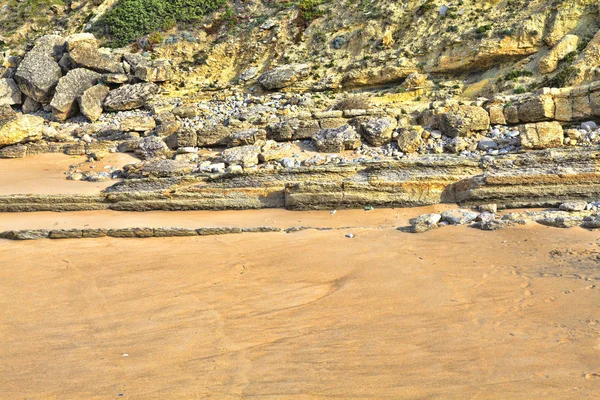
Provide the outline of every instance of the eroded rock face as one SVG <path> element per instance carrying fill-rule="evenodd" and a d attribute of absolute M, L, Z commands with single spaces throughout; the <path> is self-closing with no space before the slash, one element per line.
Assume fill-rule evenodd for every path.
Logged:
<path fill-rule="evenodd" d="M 559 61 L 566 57 L 570 53 L 577 50 L 577 46 L 579 42 L 579 37 L 575 35 L 570 34 L 564 36 L 548 53 L 540 59 L 539 64 L 540 72 L 544 74 L 553 72 L 557 69 Z"/>
<path fill-rule="evenodd" d="M 55 91 L 55 94 L 50 104 L 54 117 L 61 122 L 78 112 L 78 107 L 77 98 L 83 94 L 88 89 L 95 85 L 101 75 L 93 71 L 82 68 L 78 68 L 68 72 L 65 76 L 60 79 Z"/>
<path fill-rule="evenodd" d="M 267 138 L 278 141 L 283 141 L 305 139 L 310 139 L 319 131 L 320 127 L 318 121 L 310 119 L 308 120 L 302 120 L 294 118 L 287 120 L 267 126 Z"/>
<path fill-rule="evenodd" d="M 13 79 L 8 79 L 4 78 L 0 80 L 0 105 L 14 105 L 22 103 L 22 94 L 16 83 Z"/>
<path fill-rule="evenodd" d="M 564 135 L 562 126 L 558 122 L 554 121 L 552 122 L 541 122 L 533 124 L 527 124 L 520 127 L 521 136 L 520 137 L 522 147 L 526 149 L 540 149 L 561 147 L 563 145 Z"/>
<path fill-rule="evenodd" d="M 338 153 L 347 150 L 352 150 L 358 148 L 361 144 L 360 136 L 358 134 L 350 125 L 344 125 L 338 128 L 324 129 L 320 130 L 314 137 L 313 140 L 319 152 Z"/>
<path fill-rule="evenodd" d="M 449 137 L 468 137 L 474 135 L 475 133 L 488 130 L 490 125 L 490 120 L 489 115 L 482 107 L 463 105 L 458 105 L 453 107 L 448 111 L 444 113 L 440 116 L 440 130 Z"/>
<path fill-rule="evenodd" d="M 98 120 L 102 114 L 103 110 L 102 105 L 109 92 L 109 88 L 101 83 L 85 90 L 82 95 L 78 97 L 78 101 L 80 112 L 92 122 Z"/>
<path fill-rule="evenodd" d="M 147 102 L 153 98 L 159 91 L 159 87 L 153 83 L 140 83 L 136 84 L 132 84 L 124 85 L 121 87 L 110 92 L 104 101 L 104 109 L 107 111 L 119 111 L 130 110 L 142 107 Z"/>
<path fill-rule="evenodd" d="M 281 89 L 290 86 L 308 74 L 309 68 L 309 64 L 291 64 L 277 67 L 264 73 L 258 78 L 258 82 L 267 90 Z"/>
<path fill-rule="evenodd" d="M 40 38 L 32 50 L 27 53 L 18 68 L 15 75 L 15 79 L 21 91 L 27 96 L 41 103 L 47 104 L 51 100 L 54 89 L 62 75 L 62 71 L 55 58 L 61 56 L 64 49 L 65 43 L 64 38 L 57 36 L 45 36 Z"/>
<path fill-rule="evenodd" d="M 518 117 L 521 122 L 529 123 L 530 122 L 537 122 L 549 120 L 554 118 L 555 110 L 555 105 L 551 96 L 547 95 L 536 95 L 528 98 L 518 105 Z"/>
<path fill-rule="evenodd" d="M 11 107 L 6 105 L 4 106 L 0 106 L 0 147 L 11 145 L 28 141 L 40 139 L 42 136 L 42 131 L 44 120 L 40 117 L 29 115 L 25 115 L 6 110 L 7 106 L 9 108 Z"/>
<path fill-rule="evenodd" d="M 262 141 L 266 140 L 266 131 L 262 129 L 252 129 L 248 130 L 238 131 L 232 133 L 231 138 L 231 146 L 237 146 L 252 145 L 256 143 L 257 141 L 262 140 Z"/>
<path fill-rule="evenodd" d="M 423 146 L 422 134 L 424 130 L 421 126 L 415 125 L 417 126 L 403 127 L 398 129 L 397 143 L 400 150 L 405 153 L 413 153 L 417 151 L 422 144 Z"/>
<path fill-rule="evenodd" d="M 382 146 L 391 143 L 394 130 L 397 124 L 396 120 L 389 117 L 385 117 L 381 118 L 371 118 L 360 124 L 360 132 L 367 142 L 373 146 Z"/>

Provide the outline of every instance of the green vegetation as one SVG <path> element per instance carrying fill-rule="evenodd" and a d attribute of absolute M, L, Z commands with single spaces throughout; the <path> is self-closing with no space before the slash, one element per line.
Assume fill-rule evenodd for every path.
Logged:
<path fill-rule="evenodd" d="M 48 25 L 49 21 L 48 12 L 52 6 L 57 6 L 64 7 L 65 3 L 61 0 L 27 0 L 23 1 L 11 0 L 8 3 L 10 11 L 10 17 L 0 21 L 0 27 L 7 32 L 12 32 L 26 23 L 34 23 L 40 27 Z"/>
<path fill-rule="evenodd" d="M 490 24 L 486 24 L 488 25 L 483 25 L 478 27 L 475 31 L 479 34 L 482 35 L 491 30 L 492 30 L 492 25 Z"/>
<path fill-rule="evenodd" d="M 527 90 L 522 86 L 520 86 L 514 89 L 514 94 L 522 94 L 527 92 Z"/>
<path fill-rule="evenodd" d="M 114 9 L 108 12 L 100 23 L 112 37 L 112 45 L 117 47 L 129 44 L 137 38 L 150 32 L 168 29 L 178 22 L 190 22 L 200 20 L 204 15 L 217 9 L 226 3 L 226 0 L 120 0 Z"/>
<path fill-rule="evenodd" d="M 573 67 L 568 67 L 563 69 L 549 81 L 548 81 L 547 85 L 551 87 L 556 87 L 560 88 L 564 87 L 569 86 L 571 80 L 577 77 L 579 70 Z"/>
<path fill-rule="evenodd" d="M 315 19 L 323 15 L 323 11 L 317 7 L 325 2 L 322 0 L 300 0 L 297 4 L 299 12 L 299 17 L 308 24 Z"/>
<path fill-rule="evenodd" d="M 534 74 L 530 71 L 524 70 L 513 70 L 515 71 L 511 71 L 501 78 L 501 80 L 506 80 L 504 81 L 513 80 L 517 81 L 516 80 L 521 77 L 530 77 Z"/>

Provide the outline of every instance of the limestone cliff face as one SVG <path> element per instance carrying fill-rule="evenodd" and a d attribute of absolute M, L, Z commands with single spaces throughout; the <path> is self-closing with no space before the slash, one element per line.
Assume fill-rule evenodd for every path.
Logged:
<path fill-rule="evenodd" d="M 173 59 L 180 68 L 172 89 L 178 96 L 193 93 L 200 89 L 218 88 L 233 84 L 254 85 L 261 74 L 280 65 L 309 63 L 311 72 L 295 82 L 288 90 L 335 90 L 401 83 L 411 73 L 418 72 L 468 81 L 474 87 L 469 96 L 512 90 L 517 86 L 543 85 L 572 64 L 573 70 L 558 77 L 570 84 L 586 83 L 598 78 L 598 30 L 600 26 L 600 7 L 595 0 L 467 0 L 448 2 L 439 0 L 365 1 L 329 0 L 313 7 L 308 15 L 293 2 L 255 1 L 229 2 L 229 13 L 224 8 L 208 16 L 200 23 L 181 25 L 161 33 L 164 40 L 152 49 L 157 57 Z M 0 0 L 0 38 L 12 49 L 4 53 L 3 70 L 10 68 L 9 58 L 20 44 L 45 32 L 57 30 L 69 33 L 92 29 L 103 13 L 115 5 L 118 0 L 68 2 L 65 6 L 48 2 L 48 6 L 20 27 L 7 23 L 14 6 Z M 533 74 L 531 78 L 513 85 L 497 86 L 493 82 L 514 70 L 527 70 Z M 564 54 L 565 47 L 554 49 L 566 35 L 571 35 L 577 49 Z M 550 69 L 545 63 L 552 57 Z"/>

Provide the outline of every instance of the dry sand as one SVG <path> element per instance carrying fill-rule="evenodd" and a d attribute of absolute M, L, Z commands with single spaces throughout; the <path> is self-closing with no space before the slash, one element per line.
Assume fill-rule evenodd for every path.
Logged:
<path fill-rule="evenodd" d="M 43 154 L 17 159 L 0 159 L 0 195 L 21 194 L 92 194 L 97 193 L 109 186 L 113 185 L 115 181 L 98 182 L 72 181 L 66 180 L 66 173 L 71 165 L 77 165 L 82 164 L 80 171 L 107 171 L 104 167 L 109 165 L 120 168 L 124 165 L 139 161 L 136 157 L 124 153 L 112 153 L 99 162 L 86 163 L 86 156 L 69 156 L 62 154 Z M 89 166 L 94 166 L 93 170 Z"/>
<path fill-rule="evenodd" d="M 319 399 L 327 398 L 454 399 L 596 399 L 600 398 L 600 305 L 599 234 L 579 229 L 562 230 L 538 226 L 483 232 L 465 227 L 445 228 L 418 235 L 374 228 L 353 231 L 355 239 L 344 238 L 344 231 L 246 234 L 191 238 L 50 240 L 20 242 L 0 241 L 0 399 L 102 399 L 241 398 Z"/>

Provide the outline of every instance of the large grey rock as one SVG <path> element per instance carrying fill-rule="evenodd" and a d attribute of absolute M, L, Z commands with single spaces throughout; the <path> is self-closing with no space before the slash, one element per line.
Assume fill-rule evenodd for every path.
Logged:
<path fill-rule="evenodd" d="M 15 80 L 22 92 L 29 97 L 41 103 L 48 104 L 52 97 L 53 91 L 62 75 L 62 71 L 55 58 L 61 56 L 64 51 L 65 43 L 64 38 L 57 36 L 45 36 L 40 38 L 32 50 L 27 53 L 17 69 L 15 76 Z"/>
<path fill-rule="evenodd" d="M 97 121 L 100 117 L 102 115 L 103 109 L 102 105 L 109 92 L 109 88 L 102 84 L 98 84 L 87 89 L 78 97 L 78 101 L 80 112 L 92 122 Z"/>
<path fill-rule="evenodd" d="M 110 91 L 104 102 L 104 109 L 107 111 L 119 111 L 135 109 L 141 107 L 158 93 L 159 87 L 153 83 L 126 84 L 117 89 Z"/>
<path fill-rule="evenodd" d="M 370 118 L 362 123 L 360 125 L 360 132 L 367 142 L 373 146 L 382 146 L 391 143 L 394 130 L 397 124 L 396 120 L 389 117 L 383 117 L 381 118 Z"/>
<path fill-rule="evenodd" d="M 82 41 L 69 51 L 70 62 L 73 66 L 83 68 L 90 69 L 100 73 L 124 74 L 124 70 L 120 62 L 107 55 L 100 52 L 97 47 L 88 42 Z"/>
<path fill-rule="evenodd" d="M 258 78 L 258 82 L 267 90 L 271 90 L 284 88 L 290 86 L 308 74 L 309 70 L 309 64 L 291 64 L 277 67 L 264 73 Z"/>
<path fill-rule="evenodd" d="M 449 137 L 467 137 L 481 131 L 485 131 L 489 129 L 490 123 L 489 115 L 485 109 L 476 106 L 458 105 L 452 107 L 452 108 L 440 116 L 440 130 Z"/>
<path fill-rule="evenodd" d="M 245 168 L 250 167 L 257 165 L 259 161 L 258 156 L 260 152 L 260 147 L 252 145 L 242 146 L 229 148 L 223 151 L 222 156 L 223 160 L 229 165 L 239 165 Z"/>
<path fill-rule="evenodd" d="M 171 156 L 171 152 L 163 140 L 155 136 L 149 136 L 144 138 L 139 141 L 135 150 L 135 154 L 142 159 L 146 160 L 158 158 L 167 158 Z"/>
<path fill-rule="evenodd" d="M 338 153 L 347 150 L 352 150 L 358 148 L 361 144 L 360 136 L 358 134 L 350 125 L 343 125 L 341 128 L 322 129 L 314 136 L 313 140 L 319 152 Z"/>
<path fill-rule="evenodd" d="M 22 103 L 22 95 L 21 91 L 16 83 L 13 79 L 2 78 L 0 81 L 0 105 L 14 105 Z"/>
<path fill-rule="evenodd" d="M 581 225 L 583 227 L 589 229 L 600 229 L 600 214 L 596 215 L 585 217 Z"/>
<path fill-rule="evenodd" d="M 60 79 L 55 91 L 53 98 L 50 104 L 54 116 L 57 120 L 62 121 L 77 113 L 78 107 L 77 98 L 83 94 L 88 89 L 95 85 L 100 76 L 98 73 L 84 68 L 78 68 L 68 72 L 65 76 Z"/>
<path fill-rule="evenodd" d="M 559 209 L 559 210 L 566 211 L 570 212 L 583 211 L 585 210 L 588 204 L 588 202 L 584 201 L 571 201 L 560 204 Z"/>
<path fill-rule="evenodd" d="M 462 209 L 456 209 L 444 211 L 441 215 L 442 220 L 447 222 L 453 225 L 458 225 L 467 224 L 474 221 L 479 215 L 479 213 L 468 210 Z"/>
<path fill-rule="evenodd" d="M 432 229 L 437 228 L 440 221 L 442 217 L 440 214 L 424 214 L 410 220 L 411 228 L 412 232 L 417 233 L 422 233 Z"/>

